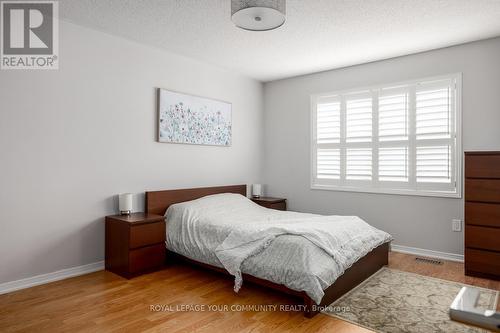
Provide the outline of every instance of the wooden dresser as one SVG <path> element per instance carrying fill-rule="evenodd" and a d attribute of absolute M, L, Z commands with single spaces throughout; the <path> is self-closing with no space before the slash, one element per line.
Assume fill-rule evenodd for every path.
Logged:
<path fill-rule="evenodd" d="M 465 152 L 465 275 L 500 279 L 500 152 Z"/>

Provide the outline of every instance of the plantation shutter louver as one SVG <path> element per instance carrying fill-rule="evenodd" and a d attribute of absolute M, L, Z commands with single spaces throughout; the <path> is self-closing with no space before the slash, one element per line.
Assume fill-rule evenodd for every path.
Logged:
<path fill-rule="evenodd" d="M 334 97 L 327 97 L 318 102 L 317 107 L 317 118 L 316 122 L 317 132 L 317 144 L 326 144 L 339 143 L 341 133 L 340 111 L 341 105 L 340 100 Z M 321 179 L 340 179 L 340 149 L 334 149 L 324 147 L 326 148 L 318 148 L 317 153 L 317 159 L 316 163 L 317 167 L 317 177 Z"/>
<path fill-rule="evenodd" d="M 450 82 L 446 81 L 441 84 L 432 84 L 427 87 L 424 83 L 418 89 L 416 93 L 416 131 L 417 139 L 434 138 L 449 138 L 450 134 L 451 116 L 451 101 Z"/>
<path fill-rule="evenodd" d="M 318 149 L 317 166 L 317 174 L 318 178 L 333 179 L 340 179 L 340 149 Z"/>
<path fill-rule="evenodd" d="M 452 183 L 452 178 L 453 166 L 451 154 L 454 143 L 454 134 L 452 112 L 454 105 L 454 100 L 453 95 L 454 85 L 451 80 L 441 80 L 443 81 L 425 82 L 418 85 L 416 91 L 416 138 L 417 142 L 416 155 L 416 179 L 417 183 Z"/>
<path fill-rule="evenodd" d="M 363 97 L 361 98 L 349 98 L 346 102 L 346 142 L 366 142 L 372 140 L 372 101 L 371 97 Z"/>
<path fill-rule="evenodd" d="M 417 147 L 416 170 L 417 182 L 451 182 L 451 161 L 450 146 L 432 146 L 430 147 Z"/>
<path fill-rule="evenodd" d="M 347 149 L 346 168 L 346 179 L 359 180 L 372 180 L 372 150 L 364 148 L 359 148 L 357 149 Z"/>
<path fill-rule="evenodd" d="M 326 143 L 339 142 L 340 138 L 340 101 L 331 100 L 330 101 L 326 101 L 321 104 L 318 104 L 317 109 L 317 143 Z"/>
<path fill-rule="evenodd" d="M 379 96 L 379 132 L 378 136 L 380 141 L 389 141 L 394 140 L 407 139 L 408 131 L 408 97 L 406 93 L 400 93 L 398 94 Z"/>
<path fill-rule="evenodd" d="M 382 181 L 395 181 L 408 182 L 408 147 L 394 147 L 392 148 L 379 148 L 379 179 Z"/>

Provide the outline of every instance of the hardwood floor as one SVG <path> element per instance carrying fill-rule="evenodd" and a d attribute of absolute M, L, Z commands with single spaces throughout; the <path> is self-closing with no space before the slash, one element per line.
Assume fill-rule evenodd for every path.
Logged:
<path fill-rule="evenodd" d="M 130 280 L 126 280 L 112 273 L 103 271 L 31 288 L 0 296 L 0 332 L 194 332 L 320 332 L 359 333 L 369 331 L 349 323 L 321 314 L 311 319 L 305 318 L 301 312 L 185 312 L 152 311 L 150 306 L 173 306 L 187 304 L 222 305 L 275 304 L 298 304 L 294 299 L 255 285 L 245 284 L 238 295 L 232 291 L 232 279 L 219 274 L 184 264 L 172 264 L 166 269 Z M 411 272 L 493 289 L 500 290 L 500 281 L 495 281 L 463 276 L 463 263 L 446 262 L 442 265 L 435 265 L 424 263 L 416 263 L 413 256 L 397 253 L 391 253 L 389 267 Z"/>

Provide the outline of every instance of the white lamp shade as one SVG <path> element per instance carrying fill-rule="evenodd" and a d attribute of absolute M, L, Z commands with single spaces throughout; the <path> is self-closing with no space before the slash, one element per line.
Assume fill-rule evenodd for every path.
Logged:
<path fill-rule="evenodd" d="M 252 187 L 252 196 L 257 197 L 258 197 L 262 196 L 262 185 L 260 184 L 253 184 Z"/>
<path fill-rule="evenodd" d="M 131 212 L 133 207 L 133 194 L 131 193 L 122 193 L 124 194 L 119 194 L 119 211 L 122 212 Z"/>

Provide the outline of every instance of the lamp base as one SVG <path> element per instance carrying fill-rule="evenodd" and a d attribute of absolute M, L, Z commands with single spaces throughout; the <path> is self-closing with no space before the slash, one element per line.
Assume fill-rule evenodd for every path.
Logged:
<path fill-rule="evenodd" d="M 129 210 L 125 211 L 120 211 L 120 214 L 123 215 L 130 215 L 131 213 L 131 211 Z"/>

